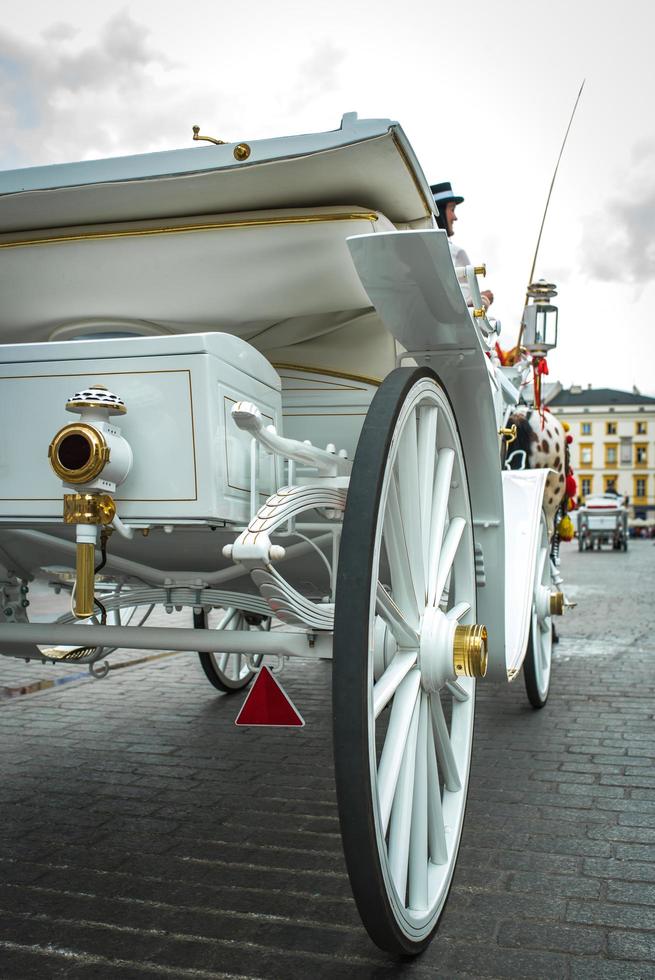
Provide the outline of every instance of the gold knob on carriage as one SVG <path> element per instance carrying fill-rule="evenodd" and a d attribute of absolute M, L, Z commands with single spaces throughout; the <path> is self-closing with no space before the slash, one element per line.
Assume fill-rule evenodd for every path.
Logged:
<path fill-rule="evenodd" d="M 482 308 L 473 308 L 473 318 L 481 318 L 486 317 L 487 311 L 483 306 Z"/>
<path fill-rule="evenodd" d="M 486 626 L 479 624 L 463 626 L 456 626 L 453 642 L 453 666 L 457 676 L 482 677 L 486 676 L 488 656 L 487 631 Z"/>
<path fill-rule="evenodd" d="M 550 594 L 550 611 L 551 615 L 562 615 L 564 610 L 564 594 L 560 591 L 558 591 Z"/>
<path fill-rule="evenodd" d="M 250 146 L 246 143 L 239 143 L 234 149 L 233 154 L 236 160 L 240 162 L 244 161 L 250 157 L 251 151 Z"/>
<path fill-rule="evenodd" d="M 474 272 L 476 276 L 486 277 L 486 264 L 482 264 L 474 267 Z"/>

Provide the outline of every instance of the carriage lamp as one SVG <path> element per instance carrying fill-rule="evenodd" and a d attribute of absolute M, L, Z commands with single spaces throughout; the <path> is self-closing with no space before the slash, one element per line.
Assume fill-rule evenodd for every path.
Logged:
<path fill-rule="evenodd" d="M 540 280 L 528 286 L 527 294 L 531 301 L 524 309 L 522 322 L 523 328 L 522 343 L 533 356 L 544 355 L 557 344 L 557 332 L 558 308 L 549 302 L 557 295 L 556 285 Z"/>
<path fill-rule="evenodd" d="M 112 495 L 129 474 L 133 459 L 131 447 L 117 426 L 110 421 L 110 416 L 126 414 L 126 406 L 122 400 L 102 385 L 94 384 L 72 396 L 66 404 L 67 410 L 80 416 L 80 420 L 62 427 L 55 435 L 48 449 L 48 456 L 53 470 L 62 481 L 64 488 L 75 492 L 64 494 L 63 523 L 76 526 L 76 570 L 74 611 L 77 618 L 88 618 L 94 614 L 94 559 L 98 538 L 98 528 L 111 523 L 117 513 Z"/>

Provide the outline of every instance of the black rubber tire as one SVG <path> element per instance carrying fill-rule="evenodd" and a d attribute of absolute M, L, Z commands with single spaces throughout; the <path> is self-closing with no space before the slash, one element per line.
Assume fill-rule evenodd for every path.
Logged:
<path fill-rule="evenodd" d="M 237 681 L 231 679 L 218 670 L 214 660 L 215 655 L 205 652 L 199 652 L 198 654 L 202 668 L 207 678 L 216 689 L 226 694 L 231 694 L 244 689 L 253 681 L 256 672 L 252 671 Z M 193 618 L 194 628 L 201 629 L 207 629 L 207 616 L 204 609 L 199 612 L 193 611 Z"/>
<path fill-rule="evenodd" d="M 532 707 L 537 710 L 543 708 L 547 702 L 548 698 L 549 690 L 547 690 L 545 696 L 541 695 L 538 688 L 534 664 L 534 653 L 532 637 L 532 630 L 530 632 L 527 649 L 523 665 L 523 671 L 525 687 L 528 700 Z M 559 639 L 552 641 L 559 642 Z"/>
<path fill-rule="evenodd" d="M 429 933 L 419 941 L 411 941 L 399 927 L 388 897 L 378 854 L 370 771 L 368 720 L 368 628 L 375 541 L 381 491 L 394 428 L 407 394 L 420 379 L 427 377 L 439 384 L 437 376 L 427 368 L 398 368 L 389 374 L 376 393 L 365 419 L 353 464 L 343 525 L 336 590 L 333 665 L 333 737 L 337 796 L 343 846 L 353 894 L 364 925 L 374 943 L 382 949 L 398 955 L 416 955 L 429 945 L 438 927 L 439 918 Z"/>

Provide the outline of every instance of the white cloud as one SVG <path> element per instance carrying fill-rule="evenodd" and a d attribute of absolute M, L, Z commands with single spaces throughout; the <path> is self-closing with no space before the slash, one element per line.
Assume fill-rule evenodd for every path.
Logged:
<path fill-rule="evenodd" d="M 655 143 L 640 143 L 632 150 L 630 171 L 623 176 L 622 193 L 612 196 L 603 210 L 590 216 L 585 223 L 582 241 L 583 269 L 589 277 L 608 282 L 630 283 L 640 286 L 655 281 Z"/>
<path fill-rule="evenodd" d="M 316 99 L 332 92 L 339 87 L 339 70 L 345 58 L 345 52 L 329 40 L 318 44 L 311 56 L 301 63 L 298 68 L 298 77 L 294 87 L 295 93 L 289 105 L 289 111 L 298 112 Z"/>
<path fill-rule="evenodd" d="M 162 148 L 186 142 L 191 136 L 191 122 L 178 78 L 179 68 L 169 56 L 151 44 L 148 29 L 134 20 L 127 11 L 120 11 L 109 19 L 90 43 L 74 46 L 69 43 L 75 36 L 75 29 L 67 23 L 58 23 L 45 30 L 40 40 L 23 41 L 6 32 L 0 32 L 0 117 L 4 138 L 0 164 L 6 168 Z M 186 124 L 176 129 L 183 117 Z"/>

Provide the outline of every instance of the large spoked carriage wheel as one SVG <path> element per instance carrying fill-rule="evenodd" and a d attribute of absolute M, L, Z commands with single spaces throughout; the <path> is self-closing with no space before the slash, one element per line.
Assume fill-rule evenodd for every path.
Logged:
<path fill-rule="evenodd" d="M 552 579 L 550 557 L 550 548 L 546 518 L 542 513 L 537 555 L 529 637 L 523 669 L 527 696 L 532 706 L 537 709 L 543 707 L 547 701 L 550 682 L 553 634 L 554 630 L 552 618 L 551 603 L 561 599 L 561 593 L 552 593 Z"/>
<path fill-rule="evenodd" d="M 199 657 L 204 673 L 213 686 L 224 693 L 232 693 L 243 689 L 251 682 L 256 672 L 250 665 L 243 654 L 216 653 L 200 652 Z M 270 628 L 270 619 L 247 614 L 240 610 L 228 608 L 216 629 L 259 630 Z M 207 614 L 203 611 L 193 613 L 194 628 L 207 628 Z M 256 667 L 261 663 L 262 657 L 257 655 L 250 660 Z"/>
<path fill-rule="evenodd" d="M 475 682 L 471 676 L 453 676 L 453 637 L 483 637 L 486 670 L 486 631 L 459 625 L 475 623 L 475 578 L 472 522 L 464 458 L 452 408 L 435 375 L 427 369 L 399 368 L 380 386 L 367 415 L 355 457 L 344 520 L 335 607 L 333 686 L 333 716 L 336 784 L 344 849 L 352 887 L 362 920 L 375 944 L 394 953 L 417 954 L 430 942 L 447 898 L 458 852 L 466 801 L 473 731 Z"/>

